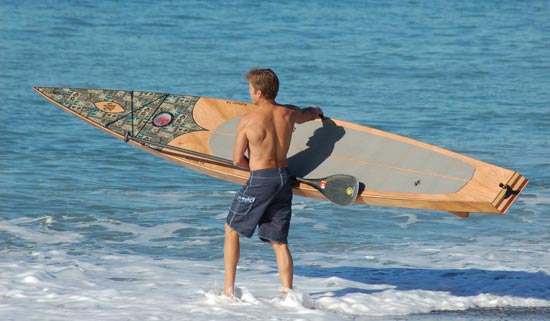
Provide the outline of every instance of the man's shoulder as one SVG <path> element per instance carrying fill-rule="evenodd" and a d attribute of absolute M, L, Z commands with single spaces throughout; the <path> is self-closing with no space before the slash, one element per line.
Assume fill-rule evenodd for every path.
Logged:
<path fill-rule="evenodd" d="M 284 105 L 280 104 L 281 105 L 278 105 L 280 112 L 284 115 L 289 116 L 293 119 L 298 114 L 301 112 L 301 108 L 298 107 L 294 105 L 288 104 Z"/>
<path fill-rule="evenodd" d="M 239 127 L 246 127 L 249 122 L 250 124 L 250 120 L 255 116 L 253 116 L 254 112 L 253 112 L 246 114 L 241 117 L 238 124 Z"/>
<path fill-rule="evenodd" d="M 297 111 L 301 110 L 301 108 L 297 106 L 290 104 L 283 104 L 278 106 L 285 107 L 285 108 L 290 110 L 293 111 Z"/>
<path fill-rule="evenodd" d="M 239 121 L 239 127 L 245 127 L 247 128 L 262 121 L 263 118 L 265 118 L 264 111 L 257 109 L 242 116 L 240 120 Z"/>

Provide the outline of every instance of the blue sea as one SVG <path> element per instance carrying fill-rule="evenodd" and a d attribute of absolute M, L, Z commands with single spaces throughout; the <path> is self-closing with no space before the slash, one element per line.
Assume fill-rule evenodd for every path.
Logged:
<path fill-rule="evenodd" d="M 0 7 L 0 320 L 514 320 L 547 320 L 550 309 L 550 1 L 376 1 L 372 0 L 312 1 L 103 1 L 3 0 Z M 167 92 L 248 101 L 248 85 L 243 75 L 252 67 L 272 68 L 282 81 L 278 101 L 303 106 L 320 105 L 328 116 L 407 136 L 519 172 L 531 182 L 506 215 L 474 214 L 466 220 L 441 212 L 358 205 L 343 208 L 322 200 L 294 197 L 290 245 L 295 261 L 295 290 L 283 301 L 272 248 L 254 238 L 243 240 L 237 279 L 238 300 L 228 301 L 219 295 L 223 287 L 223 227 L 228 207 L 238 186 L 185 169 L 118 141 L 50 104 L 33 91 L 31 86 L 69 86 Z"/>

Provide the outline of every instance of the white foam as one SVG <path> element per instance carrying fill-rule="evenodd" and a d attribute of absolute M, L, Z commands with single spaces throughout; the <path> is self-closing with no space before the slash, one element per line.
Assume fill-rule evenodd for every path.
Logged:
<path fill-rule="evenodd" d="M 124 223 L 113 220 L 101 220 L 93 223 L 93 225 L 105 227 L 107 229 L 112 232 L 116 232 L 125 233 L 133 237 L 120 242 L 128 244 L 147 244 L 156 239 L 169 238 L 173 236 L 176 231 L 184 229 L 203 230 L 208 230 L 210 227 L 199 226 L 178 222 L 159 224 L 152 226 L 145 226 L 137 224 L 124 222 Z M 89 222 L 81 225 L 84 226 L 88 226 Z"/>
<path fill-rule="evenodd" d="M 53 234 L 48 228 L 49 225 L 53 224 L 53 218 L 47 216 L 35 219 L 22 218 L 9 220 L 0 220 L 0 231 L 3 231 L 30 242 L 42 244 L 74 243 L 79 242 L 82 238 L 80 234 L 68 231 L 55 231 Z M 20 225 L 28 225 L 33 228 L 30 228 Z"/>
<path fill-rule="evenodd" d="M 402 228 L 406 228 L 410 225 L 411 225 L 420 221 L 416 215 L 412 214 L 405 214 L 407 215 L 402 215 L 396 216 L 396 218 L 400 218 L 403 217 L 407 218 L 407 221 L 403 223 L 398 223 L 397 225 Z"/>
<path fill-rule="evenodd" d="M 313 254 L 297 261 L 295 281 L 299 288 L 288 291 L 287 299 L 283 300 L 275 263 L 243 259 L 238 271 L 236 299 L 232 300 L 222 296 L 219 286 L 223 281 L 223 260 L 203 261 L 183 259 L 157 259 L 136 255 L 122 255 L 98 250 L 76 257 L 63 250 L 57 250 L 28 253 L 3 251 L 0 266 L 0 298 L 7 309 L 0 309 L 0 320 L 42 320 L 46 319 L 67 320 L 122 320 L 201 320 L 224 319 L 257 320 L 275 314 L 279 320 L 339 320 L 367 316 L 403 315 L 436 311 L 515 306 L 529 307 L 550 306 L 550 286 L 547 274 L 542 272 L 504 271 L 466 269 L 444 270 L 426 267 L 386 268 L 371 258 L 346 255 L 349 260 L 347 267 L 337 263 L 308 265 L 323 261 L 323 254 Z M 380 267 L 368 267 L 374 263 Z M 331 255 L 331 260 L 339 259 Z"/>
<path fill-rule="evenodd" d="M 254 296 L 251 291 L 244 287 L 237 287 L 233 296 L 227 296 L 221 291 L 214 290 L 203 292 L 207 299 L 206 303 L 213 305 L 230 305 L 241 304 L 246 305 L 255 304 L 259 304 L 259 302 Z"/>
<path fill-rule="evenodd" d="M 471 234 L 465 238 L 455 231 L 463 222 L 449 215 L 436 222 L 448 225 L 454 241 L 442 239 L 432 242 L 414 239 L 407 235 L 387 243 L 371 244 L 367 241 L 354 244 L 336 244 L 341 250 L 322 251 L 318 248 L 305 248 L 295 245 L 295 284 L 299 287 L 288 292 L 287 298 L 283 301 L 275 260 L 271 255 L 267 261 L 258 251 L 271 251 L 270 247 L 254 241 L 245 241 L 237 278 L 237 300 L 229 301 L 219 295 L 223 281 L 222 234 L 210 232 L 215 227 L 222 233 L 222 214 L 214 214 L 217 218 L 206 226 L 196 225 L 193 221 L 165 220 L 155 225 L 144 225 L 102 218 L 75 223 L 77 229 L 89 231 L 98 226 L 107 231 L 130 235 L 117 242 L 105 238 L 98 247 L 86 247 L 86 251 L 74 251 L 85 236 L 69 231 L 59 231 L 51 227 L 57 223 L 53 216 L 0 220 L 0 230 L 29 242 L 31 250 L 0 251 L 0 320 L 97 320 L 204 320 L 231 319 L 250 320 L 265 319 L 265 315 L 275 315 L 281 320 L 336 320 L 477 308 L 550 306 L 549 250 L 543 239 L 534 238 L 530 247 L 521 235 L 519 243 L 511 242 L 515 236 L 492 233 Z M 219 253 L 212 254 L 213 260 L 198 260 L 195 256 L 160 259 L 143 254 L 129 254 L 108 248 L 115 242 L 114 248 L 138 245 L 145 248 L 158 246 L 158 239 L 162 239 L 164 247 L 177 250 L 184 245 L 200 250 L 219 241 Z M 393 228 L 407 232 L 434 219 L 416 214 L 398 214 L 391 218 Z M 330 233 L 332 225 L 312 218 L 308 208 L 297 212 L 293 220 L 294 226 Z M 207 233 L 189 238 L 180 237 L 182 230 Z M 469 224 L 475 230 L 477 221 L 475 217 Z M 324 215 L 322 207 L 315 215 Z"/>

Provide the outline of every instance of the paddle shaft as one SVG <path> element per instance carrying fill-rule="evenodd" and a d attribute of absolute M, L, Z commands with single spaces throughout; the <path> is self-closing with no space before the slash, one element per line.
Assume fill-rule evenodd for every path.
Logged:
<path fill-rule="evenodd" d="M 128 132 L 125 136 L 125 142 L 132 141 L 139 142 L 137 143 L 147 144 L 166 149 L 180 152 L 206 159 L 219 163 L 221 163 L 230 167 L 243 170 L 246 169 L 234 165 L 232 161 L 225 158 L 215 156 L 203 153 L 198 152 L 191 150 L 178 147 L 150 141 L 131 136 Z"/>

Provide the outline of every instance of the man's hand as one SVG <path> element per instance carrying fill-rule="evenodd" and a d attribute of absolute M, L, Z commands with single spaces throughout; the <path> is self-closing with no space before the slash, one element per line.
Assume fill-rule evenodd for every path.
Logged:
<path fill-rule="evenodd" d="M 316 113 L 316 117 L 314 118 L 319 118 L 323 119 L 325 118 L 324 113 L 320 107 L 315 105 L 312 105 L 307 108 L 311 108 Z"/>

